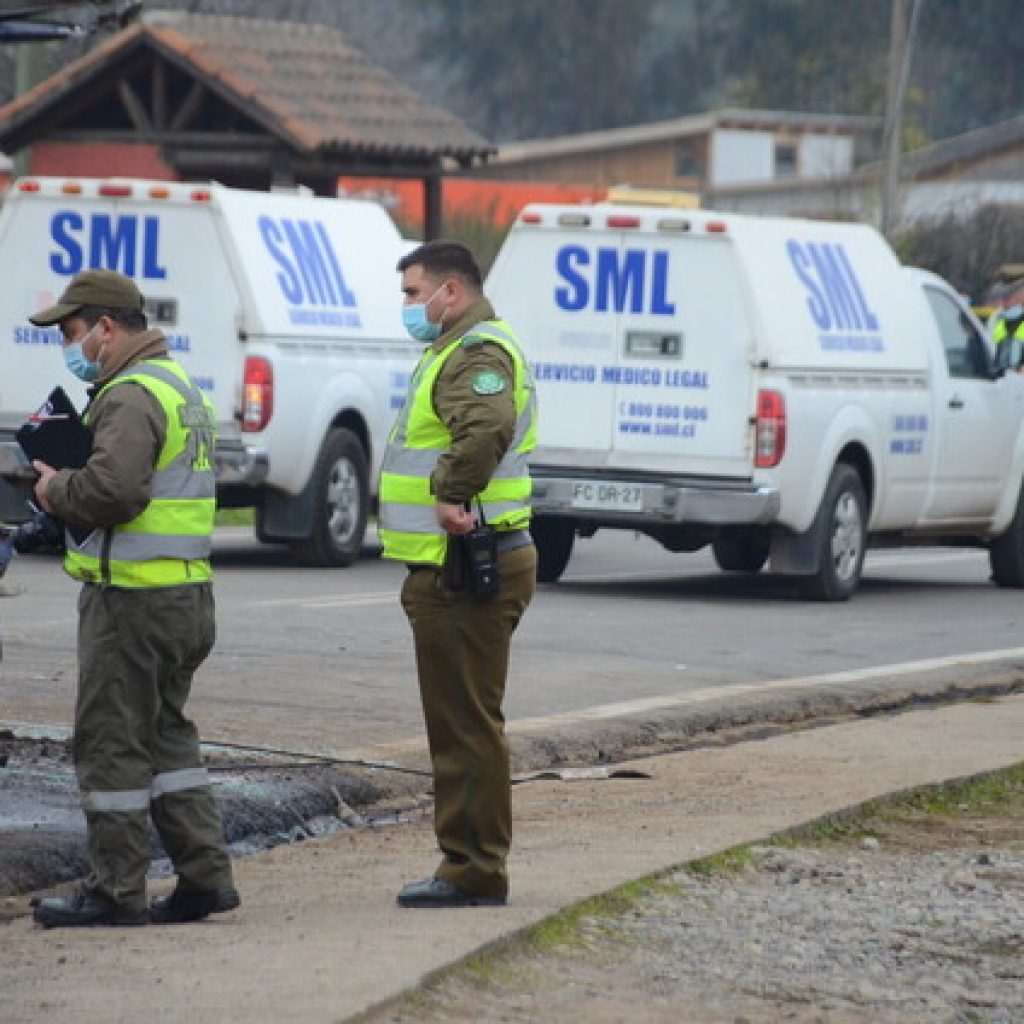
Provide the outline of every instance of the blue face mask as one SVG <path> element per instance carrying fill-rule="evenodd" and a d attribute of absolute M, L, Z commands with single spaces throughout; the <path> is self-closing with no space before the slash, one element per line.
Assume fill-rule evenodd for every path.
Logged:
<path fill-rule="evenodd" d="M 428 306 L 444 287 L 443 283 L 425 303 L 410 304 L 402 307 L 402 318 L 403 324 L 409 334 L 415 339 L 427 343 L 435 341 L 442 332 L 442 323 L 434 323 L 429 320 L 427 313 Z"/>
<path fill-rule="evenodd" d="M 84 355 L 83 342 L 88 335 L 88 332 L 81 340 L 67 345 L 63 350 L 64 359 L 68 369 L 78 378 L 86 382 L 92 382 L 99 376 L 101 368 L 99 363 L 90 360 Z"/>
<path fill-rule="evenodd" d="M 1003 309 L 1003 315 L 1005 319 L 1012 320 L 1021 319 L 1024 315 L 1024 305 L 1020 304 L 1016 304 Z"/>

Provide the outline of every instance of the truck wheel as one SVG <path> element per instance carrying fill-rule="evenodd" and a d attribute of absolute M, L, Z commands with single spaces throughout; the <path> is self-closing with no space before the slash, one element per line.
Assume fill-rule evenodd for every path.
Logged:
<path fill-rule="evenodd" d="M 567 566 L 572 550 L 575 537 L 575 524 L 573 520 L 555 517 L 535 516 L 531 522 L 530 529 L 537 551 L 537 581 L 547 583 L 557 582 Z"/>
<path fill-rule="evenodd" d="M 1014 516 L 1004 533 L 991 542 L 989 554 L 993 580 L 999 587 L 1024 588 L 1024 488 L 1022 488 Z"/>
<path fill-rule="evenodd" d="M 346 567 L 357 559 L 362 549 L 368 510 L 368 475 L 366 455 L 357 436 L 347 429 L 335 429 L 328 434 L 322 446 L 313 471 L 313 509 L 312 532 L 309 537 L 291 542 L 290 547 L 295 558 L 305 564 L 328 567 Z"/>
<path fill-rule="evenodd" d="M 801 579 L 801 588 L 805 597 L 816 600 L 833 601 L 845 601 L 853 595 L 859 584 L 867 542 L 867 527 L 866 500 L 863 485 L 857 472 L 846 463 L 839 463 L 833 470 L 818 514 L 824 524 L 818 569 L 815 574 Z"/>
<path fill-rule="evenodd" d="M 770 552 L 770 541 L 766 531 L 746 529 L 726 529 L 712 542 L 712 550 L 716 562 L 721 570 L 754 573 L 759 572 L 766 562 Z"/>

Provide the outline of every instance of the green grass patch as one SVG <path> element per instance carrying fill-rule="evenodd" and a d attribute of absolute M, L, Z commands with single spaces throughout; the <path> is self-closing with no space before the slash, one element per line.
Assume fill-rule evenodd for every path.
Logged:
<path fill-rule="evenodd" d="M 683 866 L 683 870 L 696 877 L 707 878 L 718 876 L 739 874 L 754 862 L 755 858 L 751 845 L 742 845 L 688 863 Z"/>
<path fill-rule="evenodd" d="M 612 922 L 632 912 L 647 898 L 657 895 L 678 893 L 680 887 L 664 875 L 657 875 L 626 883 L 614 889 L 578 903 L 532 927 L 521 935 L 521 945 L 533 953 L 544 953 L 555 949 L 579 945 L 584 941 L 582 926 L 586 923 L 605 921 Z"/>
<path fill-rule="evenodd" d="M 1004 769 L 960 780 L 954 780 L 868 801 L 847 811 L 825 817 L 772 837 L 772 844 L 789 847 L 831 841 L 839 842 L 853 840 L 873 835 L 886 823 L 910 823 L 928 818 L 949 819 L 957 817 L 995 817 L 1016 807 L 1024 809 L 1024 762 Z"/>
<path fill-rule="evenodd" d="M 987 814 L 998 807 L 1024 800 L 1024 762 L 1009 768 L 970 779 L 954 781 L 933 787 L 927 787 L 895 798 L 890 806 L 883 806 L 883 812 L 897 816 L 924 814 L 935 817 Z"/>

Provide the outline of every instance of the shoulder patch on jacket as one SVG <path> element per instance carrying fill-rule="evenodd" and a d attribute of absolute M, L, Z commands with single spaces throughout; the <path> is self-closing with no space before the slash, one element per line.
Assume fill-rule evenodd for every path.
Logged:
<path fill-rule="evenodd" d="M 494 371 L 488 370 L 475 375 L 472 386 L 474 393 L 481 395 L 494 395 L 499 394 L 505 390 L 507 382 L 504 376 Z"/>
<path fill-rule="evenodd" d="M 481 335 L 473 334 L 466 334 L 461 340 L 461 345 L 468 347 L 482 344 L 491 339 L 489 339 Z"/>

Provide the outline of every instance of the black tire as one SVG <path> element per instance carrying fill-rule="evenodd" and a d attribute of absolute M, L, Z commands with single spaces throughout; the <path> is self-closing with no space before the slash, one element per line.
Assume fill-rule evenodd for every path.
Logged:
<path fill-rule="evenodd" d="M 846 601 L 853 595 L 859 585 L 867 543 L 867 503 L 862 482 L 856 471 L 848 464 L 838 463 L 832 473 L 818 515 L 823 525 L 818 569 L 814 575 L 801 578 L 801 589 L 806 598 L 824 601 Z"/>
<path fill-rule="evenodd" d="M 737 528 L 724 530 L 712 543 L 712 549 L 715 560 L 721 570 L 755 574 L 760 571 L 770 555 L 770 539 L 766 530 Z"/>
<path fill-rule="evenodd" d="M 326 567 L 345 567 L 353 563 L 361 554 L 368 513 L 368 475 L 366 454 L 357 436 L 347 429 L 335 429 L 328 434 L 322 446 L 313 471 L 313 512 L 312 533 L 308 538 L 290 541 L 292 555 L 303 564 Z"/>
<path fill-rule="evenodd" d="M 989 553 L 993 580 L 999 587 L 1024 588 L 1024 488 L 1021 489 L 1014 516 L 1004 533 L 992 541 Z"/>
<path fill-rule="evenodd" d="M 537 550 L 537 581 L 545 583 L 554 583 L 561 577 L 568 563 L 572 550 L 576 532 L 574 520 L 554 517 L 534 516 L 531 522 L 530 530 Z"/>

